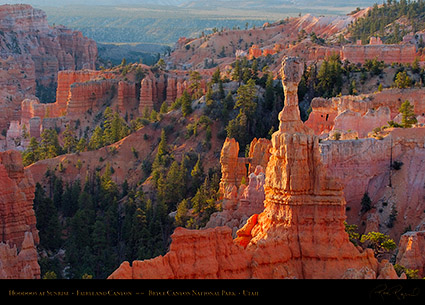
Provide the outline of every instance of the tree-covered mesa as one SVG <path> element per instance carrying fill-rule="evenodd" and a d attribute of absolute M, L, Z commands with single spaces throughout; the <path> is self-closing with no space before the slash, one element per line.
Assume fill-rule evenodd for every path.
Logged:
<path fill-rule="evenodd" d="M 415 32 L 425 29 L 425 1 L 423 0 L 412 1 L 402 0 L 387 0 L 382 3 L 382 5 L 375 4 L 371 10 L 369 10 L 365 16 L 355 21 L 349 28 L 349 32 L 351 35 L 353 42 L 360 39 L 364 45 L 366 44 L 371 36 L 379 36 L 384 43 L 392 44 L 401 42 L 404 36 L 410 32 L 416 33 Z M 396 21 L 403 17 L 407 19 L 402 22 L 398 22 Z M 421 47 L 424 47 L 423 42 Z"/>
<path fill-rule="evenodd" d="M 80 152 L 87 150 L 95 150 L 119 141 L 130 133 L 130 128 L 118 112 L 114 112 L 108 107 L 104 111 L 103 116 L 104 120 L 97 126 L 95 128 L 90 138 L 82 137 L 78 139 L 72 126 L 69 123 L 62 134 L 62 146 L 60 142 L 57 129 L 45 129 L 41 134 L 41 139 L 40 143 L 35 137 L 31 138 L 28 148 L 22 153 L 24 166 L 27 166 L 37 161 L 55 157 L 62 154 Z"/>

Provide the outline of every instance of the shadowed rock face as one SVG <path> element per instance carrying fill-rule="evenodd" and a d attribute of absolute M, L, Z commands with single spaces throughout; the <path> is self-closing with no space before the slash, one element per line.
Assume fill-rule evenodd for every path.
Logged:
<path fill-rule="evenodd" d="M 272 135 L 272 145 L 266 171 L 264 212 L 252 215 L 238 232 L 235 240 L 231 239 L 231 229 L 226 227 L 195 231 L 178 228 L 172 236 L 173 241 L 166 256 L 144 261 L 125 262 L 108 278 L 308 278 L 341 278 L 349 268 L 348 277 L 369 277 L 376 278 L 380 273 L 381 265 L 391 269 L 387 264 L 378 264 L 370 249 L 361 253 L 349 240 L 343 224 L 345 217 L 345 204 L 341 185 L 327 175 L 326 169 L 321 162 L 317 136 L 313 136 L 313 131 L 302 124 L 299 114 L 296 85 L 302 73 L 302 66 L 296 57 L 283 60 L 282 76 L 286 98 L 285 107 L 279 115 L 280 123 L 279 130 Z M 395 272 L 386 272 L 385 277 L 394 277 Z"/>
<path fill-rule="evenodd" d="M 35 215 L 33 208 L 33 203 L 35 187 L 34 181 L 29 173 L 24 171 L 21 155 L 18 151 L 8 151 L 0 154 L 0 263 L 0 278 L 16 279 L 31 278 L 40 278 L 40 268 L 37 261 L 38 259 L 37 252 L 34 243 L 38 244 L 39 240 Z"/>

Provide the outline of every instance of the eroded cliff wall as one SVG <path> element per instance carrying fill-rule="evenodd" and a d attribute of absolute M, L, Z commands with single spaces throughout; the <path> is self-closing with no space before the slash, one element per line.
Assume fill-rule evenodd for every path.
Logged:
<path fill-rule="evenodd" d="M 93 40 L 83 37 L 81 33 L 61 27 L 48 27 L 46 15 L 42 10 L 32 8 L 30 5 L 0 5 L 0 61 L 2 65 L 2 70 L 0 74 L 0 80 L 1 104 L 4 111 L 0 111 L 0 129 L 6 128 L 11 120 L 20 120 L 21 111 L 20 104 L 25 97 L 32 98 L 36 95 L 44 102 L 54 102 L 58 71 L 63 70 L 94 69 L 97 56 L 97 46 Z"/>
<path fill-rule="evenodd" d="M 40 274 L 40 268 L 37 262 L 38 258 L 35 246 L 39 241 L 38 232 L 36 228 L 36 220 L 33 205 L 35 186 L 33 179 L 29 172 L 25 172 L 22 163 L 21 153 L 15 151 L 0 152 L 0 183 L 1 187 L 0 192 L 0 278 L 6 278 L 10 279 L 19 278 L 39 278 Z"/>

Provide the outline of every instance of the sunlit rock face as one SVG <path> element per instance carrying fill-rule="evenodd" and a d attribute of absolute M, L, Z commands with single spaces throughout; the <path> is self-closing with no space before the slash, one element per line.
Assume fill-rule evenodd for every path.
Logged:
<path fill-rule="evenodd" d="M 373 278 L 379 277 L 381 268 L 370 249 L 361 252 L 350 242 L 344 229 L 345 205 L 341 184 L 327 174 L 326 168 L 321 161 L 318 140 L 311 129 L 303 125 L 298 111 L 297 85 L 303 72 L 303 65 L 298 58 L 288 57 L 282 61 L 282 78 L 286 98 L 285 107 L 279 115 L 280 124 L 279 130 L 272 135 L 269 160 L 267 165 L 264 186 L 265 196 L 263 212 L 251 216 L 237 233 L 237 238 L 232 241 L 230 228 L 219 227 L 202 230 L 189 230 L 178 228 L 172 236 L 173 241 L 167 254 L 150 260 L 134 261 L 131 266 L 125 261 L 109 278 L 113 279 L 122 278 L 338 278 L 347 277 L 346 270 L 352 278 L 362 274 L 362 270 L 367 270 L 368 277 Z M 234 179 L 230 172 L 224 181 L 229 182 Z M 236 150 L 228 140 L 228 151 Z M 384 277 L 392 277 L 396 273 L 386 272 Z M 231 164 L 227 159 L 222 163 Z M 385 268 L 393 268 L 384 263 Z"/>

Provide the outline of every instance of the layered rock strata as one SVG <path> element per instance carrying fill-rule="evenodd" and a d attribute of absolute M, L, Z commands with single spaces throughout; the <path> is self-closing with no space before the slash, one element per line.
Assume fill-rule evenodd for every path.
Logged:
<path fill-rule="evenodd" d="M 372 60 L 376 58 L 380 60 L 390 64 L 395 62 L 402 63 L 411 63 L 415 60 L 416 56 L 416 49 L 415 45 L 411 44 L 395 44 L 391 45 L 375 44 L 371 44 L 367 45 L 346 45 L 342 47 L 341 53 L 341 57 L 342 61 L 347 60 L 354 63 L 359 63 L 364 64 L 366 60 Z"/>
<path fill-rule="evenodd" d="M 137 87 L 135 83 L 126 82 L 121 80 L 118 84 L 118 109 L 120 113 L 125 114 L 132 113 L 135 109 L 137 110 L 138 105 L 139 101 L 137 93 Z"/>
<path fill-rule="evenodd" d="M 94 69 L 97 56 L 97 47 L 94 41 L 85 37 L 81 33 L 59 26 L 53 28 L 48 26 L 46 14 L 41 10 L 35 9 L 28 5 L 20 5 L 0 5 L 0 61 L 2 65 L 2 70 L 0 74 L 0 91 L 3 97 L 1 103 L 5 109 L 0 112 L 0 129 L 6 128 L 11 120 L 20 120 L 20 103 L 25 98 L 34 98 L 35 93 L 46 102 L 55 101 L 51 93 L 55 90 L 59 70 Z"/>
<path fill-rule="evenodd" d="M 29 173 L 24 171 L 21 155 L 18 151 L 7 151 L 0 154 L 0 185 L 2 186 L 0 190 L 0 278 L 36 278 L 40 276 L 40 269 L 37 262 L 37 252 L 34 244 L 39 244 L 38 232 L 36 228 L 36 220 L 33 208 L 33 203 L 35 187 L 34 181 Z"/>
<path fill-rule="evenodd" d="M 415 228 L 422 222 L 424 217 L 425 203 L 423 199 L 425 195 L 425 162 L 425 128 L 397 128 L 392 130 L 381 141 L 374 138 L 340 141 L 322 141 L 320 145 L 322 161 L 332 174 L 339 179 L 344 186 L 344 194 L 347 205 L 347 222 L 351 224 L 358 224 L 360 234 L 369 227 L 389 235 L 397 242 L 407 227 Z M 371 199 L 371 210 L 366 213 L 361 213 L 361 199 L 366 192 Z M 391 225 L 389 219 L 394 209 L 397 214 L 396 221 Z M 391 162 L 397 162 L 402 165 L 397 169 L 391 168 Z"/>
<path fill-rule="evenodd" d="M 102 106 L 113 98 L 117 92 L 118 81 L 114 79 L 107 79 L 105 80 L 94 80 L 83 83 L 75 83 L 71 86 L 66 111 L 67 117 L 78 119 L 82 115 L 87 111 L 95 112 L 101 109 Z"/>
<path fill-rule="evenodd" d="M 327 133 L 333 130 L 347 131 L 348 130 L 356 131 L 359 137 L 364 137 L 375 128 L 386 125 L 389 120 L 398 120 L 399 109 L 402 103 L 407 100 L 414 105 L 414 111 L 418 118 L 425 116 L 425 101 L 423 97 L 425 90 L 413 88 L 411 89 L 388 89 L 372 94 L 364 94 L 357 96 L 344 96 L 327 99 L 323 98 L 314 98 L 311 103 L 312 110 L 307 121 L 305 123 L 309 128 L 313 129 L 316 135 Z"/>
<path fill-rule="evenodd" d="M 178 228 L 172 236 L 173 241 L 167 254 L 150 260 L 133 262 L 132 266 L 126 261 L 108 278 L 342 278 L 347 269 L 360 270 L 368 267 L 371 277 L 375 278 L 380 275 L 380 266 L 369 248 L 362 253 L 350 242 L 344 229 L 345 205 L 341 185 L 326 175 L 326 168 L 321 164 L 318 138 L 300 121 L 297 96 L 297 85 L 302 75 L 303 65 L 297 58 L 284 58 L 282 76 L 286 99 L 285 106 L 279 116 L 280 124 L 279 129 L 272 137 L 271 155 L 266 170 L 264 211 L 249 218 L 244 227 L 237 232 L 238 238 L 232 241 L 230 235 L 230 229 L 221 227 L 198 231 L 194 231 Z M 393 277 L 394 273 L 387 273 L 388 277 Z"/>

